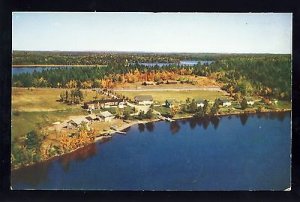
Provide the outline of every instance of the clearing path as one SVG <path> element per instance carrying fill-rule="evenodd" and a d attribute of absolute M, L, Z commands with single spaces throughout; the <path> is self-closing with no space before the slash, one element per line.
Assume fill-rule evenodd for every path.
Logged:
<path fill-rule="evenodd" d="M 164 88 L 142 89 L 114 89 L 114 91 L 119 92 L 128 91 L 132 92 L 141 91 L 190 91 L 194 90 L 199 91 L 199 90 L 206 91 L 216 91 L 223 92 L 223 90 L 219 87 L 192 87 L 186 88 L 187 87 L 183 88 Z"/>

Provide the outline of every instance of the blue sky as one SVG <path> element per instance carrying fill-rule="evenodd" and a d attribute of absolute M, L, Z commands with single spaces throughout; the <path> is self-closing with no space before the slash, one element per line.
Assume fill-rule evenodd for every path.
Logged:
<path fill-rule="evenodd" d="M 98 13 L 94 12 L 86 13 L 20 12 L 13 12 L 13 50 L 49 50 L 72 51 L 135 51 L 158 52 L 180 52 L 233 53 L 291 53 L 292 45 L 292 14 L 284 13 L 249 14 L 219 13 Z"/>

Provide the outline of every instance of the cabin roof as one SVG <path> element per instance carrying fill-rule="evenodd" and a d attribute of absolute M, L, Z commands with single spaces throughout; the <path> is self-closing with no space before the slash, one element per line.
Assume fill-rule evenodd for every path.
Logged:
<path fill-rule="evenodd" d="M 196 103 L 204 103 L 205 100 L 203 99 L 198 99 L 197 98 Z"/>
<path fill-rule="evenodd" d="M 72 122 L 76 124 L 77 125 L 79 125 L 83 122 L 87 122 L 87 119 L 84 117 L 78 117 L 80 118 L 75 118 L 68 121 L 68 123 L 72 123 Z"/>
<path fill-rule="evenodd" d="M 178 83 L 178 81 L 174 80 L 167 80 L 168 83 Z"/>
<path fill-rule="evenodd" d="M 124 100 L 122 99 L 106 99 L 102 100 L 96 100 L 83 103 L 87 105 L 90 104 L 105 103 L 110 102 L 121 102 Z"/>
<path fill-rule="evenodd" d="M 94 114 L 91 114 L 86 117 L 88 120 L 88 118 L 92 119 L 96 119 L 98 117 Z"/>
<path fill-rule="evenodd" d="M 226 98 L 220 98 L 220 101 L 223 102 L 232 102 L 228 99 Z"/>
<path fill-rule="evenodd" d="M 113 116 L 110 112 L 106 111 L 102 111 L 104 112 L 100 112 L 99 116 L 100 114 L 100 117 L 108 118 L 106 117 L 112 117 Z"/>
<path fill-rule="evenodd" d="M 139 96 L 135 96 L 134 99 L 136 101 L 153 101 L 153 99 L 152 95 L 137 95 Z"/>

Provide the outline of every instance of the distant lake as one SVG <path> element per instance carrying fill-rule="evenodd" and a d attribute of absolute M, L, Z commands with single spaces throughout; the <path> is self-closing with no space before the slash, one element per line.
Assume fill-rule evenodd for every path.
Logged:
<path fill-rule="evenodd" d="M 34 72 L 34 71 L 38 72 L 42 72 L 44 70 L 54 69 L 65 68 L 70 68 L 73 66 L 63 66 L 59 67 L 12 67 L 12 75 L 15 75 L 23 73 L 30 73 L 30 74 Z"/>
<path fill-rule="evenodd" d="M 144 62 L 146 63 L 140 62 L 137 64 L 149 67 L 153 67 L 157 66 L 161 67 L 166 66 L 175 65 L 175 63 L 164 63 L 156 62 L 150 63 Z"/>
<path fill-rule="evenodd" d="M 159 66 L 160 67 L 173 65 L 188 66 L 194 66 L 198 64 L 203 65 L 209 65 L 215 61 L 201 60 L 202 61 L 191 60 L 183 60 L 178 63 L 166 63 L 154 62 L 150 63 L 148 62 L 144 63 L 140 62 L 137 64 L 149 67 Z M 132 64 L 134 64 L 133 62 Z"/>
<path fill-rule="evenodd" d="M 41 163 L 12 172 L 11 178 L 13 189 L 76 189 L 103 190 L 283 190 L 290 187 L 291 162 L 290 155 L 291 146 L 290 113 L 268 113 L 251 115 L 231 116 L 224 116 L 220 118 L 204 119 L 185 119 L 172 122 L 165 122 L 161 121 L 153 123 L 135 125 L 128 129 L 126 135 L 115 135 L 108 141 L 104 143 L 95 143 L 71 153 L 46 162 Z"/>
<path fill-rule="evenodd" d="M 180 61 L 179 65 L 189 66 L 193 66 L 198 64 L 203 65 L 209 65 L 213 63 L 214 61 L 203 60 L 199 61 L 189 60 L 183 60 L 185 61 Z"/>

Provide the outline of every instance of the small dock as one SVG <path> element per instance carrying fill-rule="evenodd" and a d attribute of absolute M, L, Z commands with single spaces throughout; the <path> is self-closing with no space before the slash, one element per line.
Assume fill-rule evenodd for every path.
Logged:
<path fill-rule="evenodd" d="M 165 119 L 170 122 L 176 121 L 168 117 Z"/>
<path fill-rule="evenodd" d="M 111 126 L 110 129 L 114 130 L 110 132 L 110 134 L 115 133 L 117 133 L 125 135 L 127 133 L 119 130 L 118 130 L 116 126 Z"/>
<path fill-rule="evenodd" d="M 170 121 L 168 122 L 173 122 L 174 120 L 169 117 L 159 116 L 158 118 L 161 120 Z"/>
<path fill-rule="evenodd" d="M 127 133 L 123 131 L 117 131 L 115 132 L 121 134 L 125 135 Z"/>
<path fill-rule="evenodd" d="M 110 139 L 112 136 L 111 135 L 108 135 L 104 136 L 99 136 L 95 137 L 94 141 L 97 142 L 98 141 L 102 141 Z"/>

